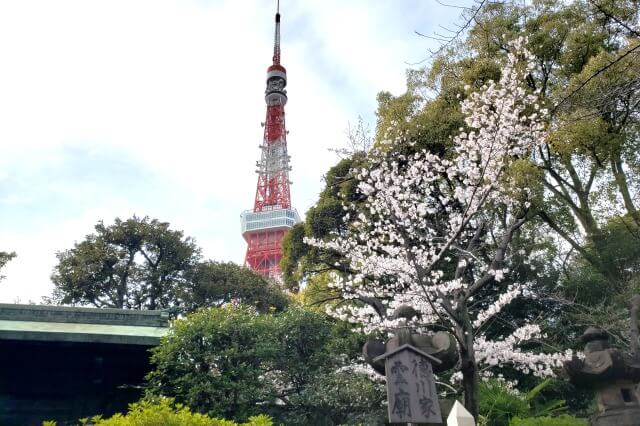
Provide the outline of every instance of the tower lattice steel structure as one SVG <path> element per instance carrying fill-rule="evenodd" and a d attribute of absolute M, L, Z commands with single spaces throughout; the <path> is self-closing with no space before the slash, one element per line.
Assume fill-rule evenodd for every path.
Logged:
<path fill-rule="evenodd" d="M 284 108 L 287 102 L 286 85 L 287 81 L 285 68 L 280 64 L 280 19 L 279 2 L 275 19 L 275 39 L 272 65 L 267 68 L 265 99 L 267 107 L 263 142 L 260 146 L 262 152 L 260 161 L 256 162 L 258 179 L 253 210 L 244 211 L 241 215 L 242 234 L 248 245 L 245 258 L 245 265 L 265 276 L 275 279 L 280 279 L 280 260 L 282 256 L 282 240 L 285 234 L 292 226 L 300 221 L 298 213 L 291 205 L 289 173 L 291 169 L 287 146 Z"/>

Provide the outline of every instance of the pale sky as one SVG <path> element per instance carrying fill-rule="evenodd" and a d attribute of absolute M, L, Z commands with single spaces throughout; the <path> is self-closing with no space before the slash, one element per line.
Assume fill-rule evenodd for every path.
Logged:
<path fill-rule="evenodd" d="M 4 0 L 0 2 L 0 251 L 15 251 L 18 255 L 2 272 L 8 277 L 0 283 L 0 302 L 38 302 L 53 289 L 49 277 L 56 262 L 55 253 L 69 248 L 89 234 L 99 219 L 111 224 L 115 218 L 150 215 L 195 238 L 206 258 L 242 263 L 246 246 L 240 234 L 239 213 L 252 207 L 257 177 L 255 171 L 265 112 L 264 95 L 266 67 L 271 63 L 275 0 L 76 0 Z M 452 27 L 460 11 L 428 0 L 282 0 L 282 64 L 287 68 L 289 101 L 286 109 L 293 203 L 303 217 L 323 186 L 322 176 L 338 159 L 327 149 L 346 146 L 345 128 L 361 116 L 375 128 L 376 93 L 384 89 L 400 95 L 405 89 L 405 71 L 410 63 L 425 59 L 434 42 L 414 34 L 414 29 L 430 35 L 441 25 Z M 449 0 L 455 5 L 468 5 L 470 0 Z"/>

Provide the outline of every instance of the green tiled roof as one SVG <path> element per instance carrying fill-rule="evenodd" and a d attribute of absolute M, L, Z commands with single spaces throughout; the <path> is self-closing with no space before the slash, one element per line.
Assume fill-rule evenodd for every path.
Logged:
<path fill-rule="evenodd" d="M 162 337 L 168 332 L 168 318 L 165 312 L 159 311 L 142 311 L 111 309 L 85 308 L 50 306 L 0 304 L 0 340 L 24 340 L 70 342 L 80 342 L 146 345 L 150 346 L 157 345 Z"/>

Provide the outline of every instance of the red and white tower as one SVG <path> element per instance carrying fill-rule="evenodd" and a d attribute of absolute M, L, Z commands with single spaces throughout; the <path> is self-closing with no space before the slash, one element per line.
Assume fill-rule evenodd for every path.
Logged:
<path fill-rule="evenodd" d="M 275 19 L 275 36 L 273 62 L 267 69 L 265 99 L 267 107 L 263 142 L 260 146 L 262 152 L 260 161 L 256 162 L 258 179 L 253 210 L 244 211 L 241 215 L 242 234 L 248 245 L 245 258 L 245 265 L 268 278 L 279 279 L 280 275 L 279 263 L 282 256 L 282 240 L 286 232 L 300 220 L 298 213 L 291 205 L 290 183 L 289 179 L 290 157 L 287 152 L 287 148 L 284 107 L 287 101 L 286 86 L 286 70 L 280 63 L 280 19 L 279 2 Z"/>

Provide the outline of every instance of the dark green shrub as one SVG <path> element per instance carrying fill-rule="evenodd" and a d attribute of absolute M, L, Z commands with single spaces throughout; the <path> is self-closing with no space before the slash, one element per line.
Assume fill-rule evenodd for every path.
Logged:
<path fill-rule="evenodd" d="M 483 419 L 487 419 L 489 426 L 506 426 L 511 425 L 510 421 L 514 418 L 533 418 L 537 416 L 545 416 L 555 414 L 565 409 L 565 401 L 554 399 L 545 401 L 540 394 L 553 383 L 548 379 L 543 381 L 527 392 L 522 394 L 516 393 L 506 387 L 503 383 L 494 380 L 484 383 L 480 386 L 479 401 L 479 413 Z"/>
<path fill-rule="evenodd" d="M 154 369 L 148 376 L 147 396 L 166 396 L 186 405 L 196 412 L 205 413 L 212 417 L 231 419 L 241 422 L 254 415 L 267 414 L 276 422 L 288 425 L 307 425 L 311 418 L 314 425 L 356 424 L 364 422 L 371 425 L 375 416 L 384 418 L 384 409 L 379 409 L 385 397 L 384 386 L 373 382 L 362 374 L 342 372 L 342 368 L 349 364 L 357 356 L 362 345 L 362 337 L 354 334 L 343 324 L 337 324 L 321 314 L 291 304 L 285 312 L 260 314 L 253 308 L 227 306 L 200 310 L 177 321 L 159 346 L 153 349 L 152 362 Z"/>
<path fill-rule="evenodd" d="M 89 419 L 83 419 L 80 425 L 111 426 L 227 426 L 272 426 L 271 420 L 266 416 L 257 416 L 249 418 L 247 422 L 241 424 L 227 420 L 215 419 L 203 414 L 194 413 L 187 407 L 183 405 L 174 403 L 173 399 L 167 398 L 160 398 L 153 401 L 143 401 L 131 404 L 127 414 L 117 414 L 112 417 L 107 419 L 103 419 L 99 416 Z"/>
<path fill-rule="evenodd" d="M 513 418 L 508 426 L 586 426 L 587 422 L 584 420 L 578 419 L 572 416 L 566 414 L 558 417 L 546 417 L 526 418 L 522 419 L 518 417 Z"/>

